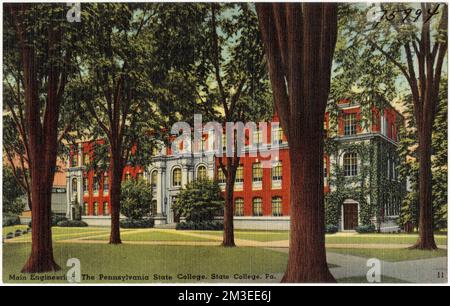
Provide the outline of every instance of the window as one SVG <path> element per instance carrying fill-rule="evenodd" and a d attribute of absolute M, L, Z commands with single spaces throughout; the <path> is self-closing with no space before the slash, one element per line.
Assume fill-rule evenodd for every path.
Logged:
<path fill-rule="evenodd" d="M 85 202 L 84 201 L 81 214 L 84 216 L 86 216 L 88 213 L 88 204 L 89 203 Z"/>
<path fill-rule="evenodd" d="M 358 173 L 358 161 L 357 154 L 355 153 L 348 153 L 344 154 L 344 176 L 348 177 L 352 176 L 356 176 Z"/>
<path fill-rule="evenodd" d="M 225 175 L 220 167 L 217 172 L 217 179 L 219 184 L 224 184 L 226 183 L 226 179 Z"/>
<path fill-rule="evenodd" d="M 151 182 L 150 182 L 153 187 L 156 187 L 157 185 L 157 180 L 158 174 L 157 170 L 153 170 L 151 173 Z"/>
<path fill-rule="evenodd" d="M 252 168 L 252 177 L 253 182 L 261 182 L 263 178 L 263 170 L 261 164 L 261 163 L 257 162 L 259 163 L 253 163 Z"/>
<path fill-rule="evenodd" d="M 275 216 L 282 216 L 282 198 L 280 197 L 273 197 L 272 200 L 272 215 Z"/>
<path fill-rule="evenodd" d="M 253 198 L 252 208 L 253 216 L 261 216 L 263 215 L 262 208 L 262 199 L 258 197 L 259 198 Z"/>
<path fill-rule="evenodd" d="M 237 216 L 243 216 L 244 214 L 244 200 L 241 198 L 236 198 L 235 201 L 235 208 L 234 215 Z"/>
<path fill-rule="evenodd" d="M 181 186 L 181 179 L 182 173 L 180 168 L 177 168 L 173 170 L 172 181 L 172 185 L 175 186 Z"/>
<path fill-rule="evenodd" d="M 72 180 L 72 191 L 73 193 L 77 193 L 78 189 L 77 182 L 77 180 L 78 179 L 74 178 Z"/>
<path fill-rule="evenodd" d="M 205 166 L 199 166 L 197 170 L 197 179 L 200 180 L 205 180 L 207 177 L 207 171 Z"/>
<path fill-rule="evenodd" d="M 85 166 L 89 165 L 90 161 L 90 157 L 88 153 L 84 152 L 86 153 L 83 153 L 83 165 L 85 165 Z"/>
<path fill-rule="evenodd" d="M 328 175 L 327 165 L 327 161 L 325 157 L 323 160 L 324 174 L 324 178 L 326 179 Z"/>
<path fill-rule="evenodd" d="M 205 135 L 202 136 L 201 145 L 201 152 L 206 152 L 207 150 L 207 136 Z"/>
<path fill-rule="evenodd" d="M 240 164 L 236 170 L 236 174 L 235 183 L 243 183 L 244 179 L 243 174 L 243 166 L 241 165 Z"/>
<path fill-rule="evenodd" d="M 103 216 L 105 216 L 109 215 L 109 211 L 108 202 L 104 202 L 103 204 L 103 208 L 102 210 Z"/>
<path fill-rule="evenodd" d="M 110 192 L 109 191 L 109 181 L 108 174 L 109 173 L 105 172 L 103 178 L 103 191 L 106 193 Z"/>
<path fill-rule="evenodd" d="M 83 192 L 84 194 L 88 194 L 89 192 L 89 190 L 88 177 L 84 176 L 83 179 Z"/>
<path fill-rule="evenodd" d="M 275 163 L 274 162 L 272 169 L 272 180 L 275 181 L 281 181 L 282 179 L 282 163 L 283 162 L 279 161 Z"/>
<path fill-rule="evenodd" d="M 94 175 L 93 180 L 93 189 L 94 193 L 98 193 L 99 189 L 99 180 L 97 175 Z"/>
<path fill-rule="evenodd" d="M 71 157 L 71 167 L 77 167 L 78 165 L 78 152 L 76 151 L 74 151 Z"/>
<path fill-rule="evenodd" d="M 98 203 L 96 202 L 94 202 L 94 206 L 92 207 L 94 207 L 93 214 L 94 216 L 98 216 Z"/>
<path fill-rule="evenodd" d="M 279 126 L 278 128 L 274 128 L 272 132 L 272 144 L 282 144 L 283 132 L 281 128 Z"/>
<path fill-rule="evenodd" d="M 254 145 L 258 145 L 262 143 L 262 131 L 258 130 L 253 133 L 253 143 Z"/>
<path fill-rule="evenodd" d="M 125 180 L 127 181 L 131 179 L 131 175 L 128 171 L 125 176 Z"/>
<path fill-rule="evenodd" d="M 227 142 L 226 135 L 225 133 L 222 133 L 222 145 L 223 151 L 226 151 L 227 146 Z"/>
<path fill-rule="evenodd" d="M 355 135 L 356 133 L 356 114 L 354 113 L 350 113 L 352 114 L 345 114 L 344 117 L 344 135 L 348 136 L 349 135 Z"/>

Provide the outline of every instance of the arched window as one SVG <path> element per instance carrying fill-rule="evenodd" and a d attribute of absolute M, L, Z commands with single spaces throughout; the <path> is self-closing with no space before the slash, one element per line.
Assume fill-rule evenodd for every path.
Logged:
<path fill-rule="evenodd" d="M 252 208 L 253 216 L 261 216 L 263 215 L 262 208 L 262 199 L 258 197 L 254 198 L 253 199 Z"/>
<path fill-rule="evenodd" d="M 103 208 L 102 210 L 103 216 L 105 216 L 109 215 L 109 209 L 108 202 L 104 202 L 103 204 Z"/>
<path fill-rule="evenodd" d="M 98 216 L 98 207 L 99 209 L 98 204 L 97 202 L 94 202 L 93 209 L 93 214 L 94 216 Z"/>
<path fill-rule="evenodd" d="M 83 216 L 89 215 L 88 214 L 88 203 L 86 202 L 84 202 L 82 208 L 82 212 L 81 212 Z"/>
<path fill-rule="evenodd" d="M 72 181 L 72 191 L 73 193 L 77 193 L 78 189 L 77 182 L 77 178 L 73 178 Z"/>
<path fill-rule="evenodd" d="M 156 187 L 157 186 L 157 182 L 158 172 L 157 170 L 153 170 L 151 173 L 151 182 L 150 182 L 153 187 Z"/>
<path fill-rule="evenodd" d="M 172 185 L 175 186 L 181 186 L 181 180 L 182 173 L 180 168 L 176 168 L 173 170 L 172 177 Z"/>
<path fill-rule="evenodd" d="M 272 200 L 272 215 L 275 216 L 282 216 L 282 198 L 280 197 L 273 197 Z"/>
<path fill-rule="evenodd" d="M 207 171 L 205 166 L 199 166 L 197 170 L 197 179 L 200 180 L 205 180 L 207 177 Z"/>
<path fill-rule="evenodd" d="M 344 176 L 348 177 L 352 176 L 356 176 L 358 173 L 358 158 L 357 153 L 345 153 L 343 158 L 344 170 Z"/>
<path fill-rule="evenodd" d="M 243 216 L 244 214 L 244 200 L 241 198 L 236 198 L 235 201 L 235 208 L 234 215 L 237 216 Z"/>

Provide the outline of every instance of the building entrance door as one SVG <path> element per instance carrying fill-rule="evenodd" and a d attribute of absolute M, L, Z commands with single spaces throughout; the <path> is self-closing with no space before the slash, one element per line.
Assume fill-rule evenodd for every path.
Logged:
<path fill-rule="evenodd" d="M 345 203 L 344 205 L 343 203 L 344 209 L 343 213 L 344 215 L 344 230 L 354 230 L 358 225 L 358 204 L 356 203 Z"/>

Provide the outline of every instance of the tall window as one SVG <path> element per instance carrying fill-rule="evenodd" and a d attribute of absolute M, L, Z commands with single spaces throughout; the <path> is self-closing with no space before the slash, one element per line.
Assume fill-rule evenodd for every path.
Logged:
<path fill-rule="evenodd" d="M 157 185 L 157 178 L 158 174 L 157 170 L 153 170 L 151 173 L 151 182 L 150 182 L 153 187 L 156 187 Z"/>
<path fill-rule="evenodd" d="M 94 193 L 98 193 L 99 189 L 99 180 L 97 175 L 95 174 L 93 178 L 93 189 Z"/>
<path fill-rule="evenodd" d="M 71 157 L 71 167 L 77 167 L 78 165 L 78 152 L 76 151 L 74 151 Z"/>
<path fill-rule="evenodd" d="M 356 123 L 357 125 L 356 118 L 356 114 L 354 113 L 350 113 L 352 114 L 345 114 L 344 117 L 344 135 L 355 135 L 356 133 Z"/>
<path fill-rule="evenodd" d="M 172 185 L 175 186 L 181 186 L 181 180 L 182 173 L 180 168 L 176 168 L 173 170 L 172 181 Z"/>
<path fill-rule="evenodd" d="M 108 193 L 109 191 L 109 181 L 108 174 L 109 173 L 105 172 L 103 178 L 103 189 L 104 193 Z"/>
<path fill-rule="evenodd" d="M 243 216 L 244 214 L 244 200 L 241 198 L 236 198 L 235 201 L 235 210 L 234 212 L 235 216 Z"/>
<path fill-rule="evenodd" d="M 151 207 L 151 214 L 152 216 L 156 216 L 157 212 L 157 200 L 152 200 Z"/>
<path fill-rule="evenodd" d="M 358 157 L 356 153 L 345 153 L 344 156 L 344 174 L 346 177 L 355 176 L 358 174 Z"/>
<path fill-rule="evenodd" d="M 258 130 L 253 133 L 253 143 L 254 145 L 258 145 L 262 143 L 262 131 Z"/>
<path fill-rule="evenodd" d="M 226 134 L 224 133 L 222 133 L 222 145 L 223 151 L 226 151 L 227 143 Z"/>
<path fill-rule="evenodd" d="M 84 194 L 88 194 L 89 190 L 87 189 L 89 188 L 88 183 L 88 177 L 84 176 L 86 177 L 83 177 L 83 192 Z"/>
<path fill-rule="evenodd" d="M 207 177 L 207 171 L 205 166 L 199 166 L 197 170 L 197 179 L 200 180 L 205 180 Z"/>
<path fill-rule="evenodd" d="M 275 216 L 282 216 L 282 198 L 280 197 L 273 197 L 272 200 L 272 215 Z"/>
<path fill-rule="evenodd" d="M 72 191 L 73 193 L 77 193 L 78 189 L 77 182 L 77 180 L 78 179 L 74 178 L 72 180 Z"/>
<path fill-rule="evenodd" d="M 103 205 L 103 211 L 102 209 L 103 216 L 105 216 L 109 215 L 109 211 L 108 202 L 104 202 Z"/>
<path fill-rule="evenodd" d="M 261 216 L 263 215 L 262 208 L 262 199 L 258 197 L 257 198 L 253 198 L 252 207 L 253 216 Z"/>
<path fill-rule="evenodd" d="M 219 184 L 224 184 L 226 183 L 226 179 L 225 175 L 220 167 L 219 169 L 218 167 L 217 175 L 217 179 Z"/>
<path fill-rule="evenodd" d="M 275 181 L 281 181 L 282 179 L 282 163 L 281 161 L 277 161 L 277 162 L 273 164 L 272 171 L 272 180 Z"/>
<path fill-rule="evenodd" d="M 259 163 L 253 163 L 252 168 L 252 178 L 253 182 L 261 182 L 263 178 L 263 170 L 261 164 L 261 163 L 257 162 Z"/>
<path fill-rule="evenodd" d="M 94 216 L 98 216 L 98 208 L 99 210 L 98 203 L 96 202 L 94 202 L 93 210 L 93 214 Z"/>
<path fill-rule="evenodd" d="M 84 202 L 82 208 L 82 212 L 81 212 L 83 216 L 86 216 L 88 213 L 88 203 L 86 202 Z"/>
<path fill-rule="evenodd" d="M 241 165 L 239 165 L 236 171 L 236 174 L 235 183 L 243 183 L 244 179 L 243 172 L 243 166 Z"/>
<path fill-rule="evenodd" d="M 278 128 L 274 128 L 272 131 L 272 144 L 282 144 L 283 131 L 279 126 Z"/>

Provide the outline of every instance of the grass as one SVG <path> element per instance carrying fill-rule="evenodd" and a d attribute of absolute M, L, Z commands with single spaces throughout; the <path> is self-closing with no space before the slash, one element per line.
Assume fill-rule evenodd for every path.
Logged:
<path fill-rule="evenodd" d="M 289 240 L 289 231 L 256 231 L 236 230 L 234 234 L 235 234 L 235 238 L 240 239 L 251 240 L 263 242 L 283 240 Z M 194 233 L 212 235 L 219 236 L 223 236 L 223 231 L 187 231 Z"/>
<path fill-rule="evenodd" d="M 340 283 L 369 283 L 366 277 L 364 276 L 355 276 L 357 277 L 352 277 L 337 279 L 337 282 Z M 399 279 L 382 275 L 381 278 L 381 282 L 379 283 L 409 283 L 409 282 Z M 376 283 L 370 283 L 371 284 L 378 284 Z"/>
<path fill-rule="evenodd" d="M 123 241 L 216 241 L 211 239 L 200 237 L 189 236 L 181 234 L 179 234 L 176 232 L 161 231 L 155 230 L 146 230 L 139 232 L 122 232 L 121 237 Z M 109 240 L 109 232 L 105 235 L 89 238 L 91 240 Z"/>
<path fill-rule="evenodd" d="M 89 275 L 94 278 L 87 282 L 122 282 L 118 280 L 100 280 L 101 275 L 118 276 L 132 276 L 137 278 L 124 281 L 128 282 L 212 282 L 211 274 L 227 275 L 231 279 L 219 281 L 224 282 L 248 282 L 248 279 L 234 279 L 235 274 L 241 276 L 245 275 L 256 276 L 261 275 L 261 279 L 253 280 L 263 282 L 266 274 L 283 273 L 287 260 L 287 254 L 265 249 L 244 247 L 234 248 L 191 246 L 118 245 L 96 244 L 76 244 L 60 243 L 54 245 L 54 251 L 55 259 L 63 270 L 53 273 L 39 274 L 39 276 L 61 277 L 65 275 L 67 271 L 66 263 L 68 258 L 78 258 L 81 263 L 81 273 Z M 19 273 L 29 254 L 31 244 L 25 243 L 5 244 L 3 250 L 3 282 L 10 282 L 47 282 L 49 281 L 31 280 L 31 276 Z M 182 276 L 192 273 L 205 279 L 183 279 Z M 27 279 L 17 280 L 19 276 L 25 276 Z M 16 276 L 16 281 L 9 277 Z M 55 282 L 65 282 L 65 280 L 58 280 Z"/>
<path fill-rule="evenodd" d="M 447 250 L 443 249 L 439 249 L 434 251 L 419 250 L 399 249 L 346 249 L 336 249 L 329 249 L 326 251 L 333 252 L 343 254 L 356 256 L 368 258 L 376 258 L 385 261 L 394 262 L 410 260 L 414 260 L 431 258 L 438 257 L 447 257 Z"/>
<path fill-rule="evenodd" d="M 417 241 L 418 235 L 414 234 L 364 234 L 346 235 L 326 235 L 326 243 L 331 244 L 402 244 L 413 245 Z M 435 240 L 438 245 L 447 245 L 447 236 L 441 235 L 436 235 Z"/>

